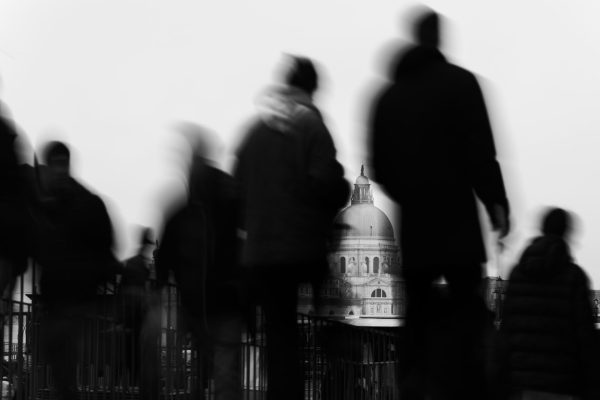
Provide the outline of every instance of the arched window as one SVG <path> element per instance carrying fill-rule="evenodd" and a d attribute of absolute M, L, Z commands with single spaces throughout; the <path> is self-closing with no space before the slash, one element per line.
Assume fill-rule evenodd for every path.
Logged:
<path fill-rule="evenodd" d="M 340 262 L 340 273 L 344 274 L 345 272 L 346 274 L 346 261 L 345 257 L 341 257 Z"/>
<path fill-rule="evenodd" d="M 369 262 L 369 258 L 367 257 L 365 257 L 366 271 L 367 275 L 369 273 L 369 269 L 370 265 Z"/>
<path fill-rule="evenodd" d="M 373 272 L 376 274 L 380 273 L 379 272 L 379 257 L 375 257 L 373 261 Z"/>
<path fill-rule="evenodd" d="M 385 291 L 379 288 L 372 292 L 371 297 L 383 297 L 383 298 L 387 297 Z"/>

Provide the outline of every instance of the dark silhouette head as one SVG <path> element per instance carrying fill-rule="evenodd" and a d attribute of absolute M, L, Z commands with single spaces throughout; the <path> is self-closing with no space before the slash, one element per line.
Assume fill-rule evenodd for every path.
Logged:
<path fill-rule="evenodd" d="M 572 224 L 572 219 L 569 213 L 563 209 L 557 208 L 552 208 L 544 215 L 541 228 L 544 235 L 551 235 L 560 237 L 565 238 L 571 232 Z"/>
<path fill-rule="evenodd" d="M 284 78 L 285 83 L 289 85 L 300 89 L 311 95 L 315 92 L 318 87 L 318 75 L 313 63 L 310 59 L 303 57 L 291 56 L 291 65 Z"/>
<path fill-rule="evenodd" d="M 70 176 L 70 150 L 65 143 L 57 141 L 52 141 L 45 145 L 42 152 L 42 160 L 47 166 L 48 175 L 47 178 L 47 185 L 51 192 L 59 192 L 67 186 L 68 184 Z"/>
<path fill-rule="evenodd" d="M 419 15 L 415 20 L 414 27 L 414 37 L 417 44 L 428 47 L 438 48 L 440 44 L 440 31 L 439 27 L 440 23 L 440 17 L 434 10 L 427 10 Z"/>
<path fill-rule="evenodd" d="M 70 161 L 70 151 L 67 145 L 62 142 L 58 141 L 52 141 L 45 145 L 42 151 L 42 159 L 46 165 L 57 163 L 65 163 L 68 165 Z"/>
<path fill-rule="evenodd" d="M 139 243 L 140 247 L 144 248 L 150 246 L 154 245 L 153 236 L 153 231 L 151 228 L 147 227 L 143 227 L 140 232 Z"/>

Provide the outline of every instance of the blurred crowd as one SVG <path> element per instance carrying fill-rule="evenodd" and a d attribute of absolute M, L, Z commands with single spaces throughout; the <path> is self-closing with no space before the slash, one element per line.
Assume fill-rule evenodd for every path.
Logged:
<path fill-rule="evenodd" d="M 327 251 L 331 250 L 335 216 L 347 203 L 351 190 L 336 156 L 334 141 L 313 98 L 319 87 L 318 66 L 307 57 L 289 56 L 278 85 L 266 89 L 235 153 L 236 163 L 232 175 L 220 170 L 211 158 L 211 132 L 192 123 L 183 128 L 190 151 L 186 201 L 165 210 L 165 224 L 158 236 L 149 228 L 140 229 L 137 253 L 124 261 L 115 258 L 113 227 L 103 199 L 71 175 L 71 150 L 67 142 L 49 141 L 37 152 L 34 165 L 23 164 L 17 156 L 17 131 L 5 108 L 0 119 L 0 292 L 10 299 L 16 278 L 26 271 L 32 259 L 39 267 L 40 345 L 49 364 L 53 366 L 56 391 L 60 399 L 77 399 L 76 376 L 77 345 L 85 317 L 95 310 L 99 288 L 111 283 L 126 306 L 122 311 L 144 399 L 158 398 L 156 359 L 148 349 L 155 343 L 160 323 L 155 309 L 164 287 L 172 280 L 177 284 L 185 327 L 203 358 L 211 358 L 216 399 L 242 398 L 240 343 L 250 309 L 260 308 L 264 314 L 267 343 L 268 399 L 304 399 L 303 367 L 297 333 L 297 297 L 299 285 L 309 283 L 317 294 L 328 274 Z M 397 379 L 402 399 L 599 399 L 596 337 L 587 276 L 571 257 L 568 241 L 573 228 L 573 214 L 559 208 L 550 209 L 542 218 L 540 230 L 511 272 L 499 331 L 483 301 L 482 284 L 486 254 L 477 202 L 482 203 L 500 243 L 510 230 L 510 210 L 484 97 L 474 74 L 449 62 L 440 50 L 442 21 L 438 13 L 425 9 L 413 19 L 414 43 L 393 55 L 390 82 L 374 100 L 368 130 L 375 179 L 400 207 L 399 220 L 406 302 L 405 349 Z M 448 289 L 441 293 L 435 283 L 443 279 Z"/>

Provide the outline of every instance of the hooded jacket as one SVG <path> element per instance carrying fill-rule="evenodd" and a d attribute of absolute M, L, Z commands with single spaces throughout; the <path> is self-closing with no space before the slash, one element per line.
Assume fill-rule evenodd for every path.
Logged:
<path fill-rule="evenodd" d="M 277 87 L 269 90 L 259 103 L 259 117 L 250 126 L 237 153 L 238 160 L 234 174 L 240 189 L 243 227 L 247 234 L 242 260 L 245 265 L 259 265 L 268 266 L 289 264 L 323 265 L 326 254 L 326 242 L 334 217 L 349 197 L 349 184 L 345 181 L 343 167 L 336 161 L 336 150 L 331 136 L 320 114 L 307 93 L 292 87 Z"/>
<path fill-rule="evenodd" d="M 599 398 L 593 371 L 597 350 L 588 279 L 582 269 L 573 262 L 566 242 L 558 236 L 546 235 L 534 239 L 524 252 L 518 264 L 511 273 L 505 298 L 501 331 L 503 357 L 504 361 L 503 381 L 512 391 L 531 390 L 582 396 L 586 398 Z"/>

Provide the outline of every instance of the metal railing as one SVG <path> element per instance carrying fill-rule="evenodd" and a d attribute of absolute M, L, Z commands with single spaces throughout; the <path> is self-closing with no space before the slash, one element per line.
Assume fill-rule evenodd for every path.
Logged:
<path fill-rule="evenodd" d="M 79 399 L 179 399 L 214 398 L 215 384 L 209 348 L 197 345 L 203 339 L 195 340 L 182 315 L 176 286 L 170 285 L 151 300 L 138 304 L 129 297 L 118 294 L 113 285 L 109 285 L 99 294 L 95 303 L 80 314 L 81 323 L 67 326 L 76 328 L 76 382 Z M 398 335 L 373 329 L 356 327 L 323 318 L 298 314 L 298 327 L 305 378 L 305 399 L 391 399 L 397 397 L 396 380 L 400 348 Z M 35 293 L 28 293 L 22 276 L 17 284 L 18 298 L 3 301 L 2 335 L 2 399 L 21 400 L 52 399 L 57 397 L 55 374 L 45 355 L 42 343 L 44 336 L 44 311 Z M 240 330 L 241 375 L 242 399 L 265 399 L 268 385 L 266 370 L 266 340 L 262 313 L 257 309 L 253 318 L 245 318 L 246 326 Z"/>

